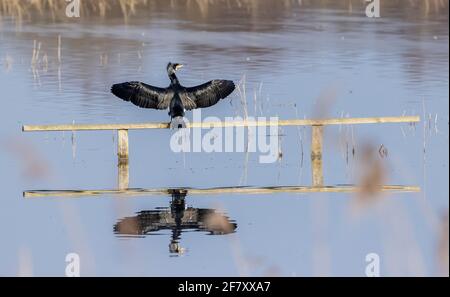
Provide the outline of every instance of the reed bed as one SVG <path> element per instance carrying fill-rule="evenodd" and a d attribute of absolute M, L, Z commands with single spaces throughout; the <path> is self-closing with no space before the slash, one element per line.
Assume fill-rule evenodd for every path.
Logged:
<path fill-rule="evenodd" d="M 80 4 L 80 14 L 84 17 L 95 16 L 99 17 L 122 16 L 126 21 L 129 17 L 141 12 L 150 11 L 163 8 L 169 8 L 183 7 L 192 10 L 198 10 L 202 16 L 209 15 L 214 8 L 240 9 L 255 13 L 260 10 L 270 10 L 275 7 L 287 10 L 295 6 L 309 7 L 314 8 L 336 8 L 348 10 L 350 13 L 355 11 L 359 7 L 363 7 L 368 4 L 363 0 L 280 0 L 276 1 L 266 0 L 176 0 L 172 1 L 162 0 L 78 0 Z M 62 0 L 0 0 L 0 16 L 7 16 L 15 18 L 16 20 L 31 19 L 42 17 L 46 18 L 50 17 L 54 20 L 68 20 L 64 12 L 69 2 Z M 393 0 L 389 1 L 380 1 L 382 9 L 386 7 L 394 7 L 400 10 L 413 9 L 421 12 L 426 15 L 436 13 L 448 13 L 448 0 Z"/>

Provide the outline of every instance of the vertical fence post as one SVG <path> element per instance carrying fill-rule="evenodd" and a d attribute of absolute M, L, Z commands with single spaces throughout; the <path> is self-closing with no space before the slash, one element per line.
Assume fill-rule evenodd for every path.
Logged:
<path fill-rule="evenodd" d="M 129 189 L 129 164 L 127 163 L 119 163 L 118 166 L 118 190 L 125 190 Z"/>
<path fill-rule="evenodd" d="M 117 150 L 119 164 L 122 163 L 128 163 L 129 150 L 128 135 L 128 130 L 118 130 L 118 152 Z"/>
<path fill-rule="evenodd" d="M 128 134 L 128 130 L 122 129 L 118 131 L 118 148 L 117 152 L 118 156 L 118 186 L 119 190 L 129 189 L 129 151 Z"/>
<path fill-rule="evenodd" d="M 311 156 L 312 180 L 313 186 L 323 186 L 324 182 L 323 173 L 322 157 L 323 145 L 323 125 L 313 125 L 312 128 Z"/>

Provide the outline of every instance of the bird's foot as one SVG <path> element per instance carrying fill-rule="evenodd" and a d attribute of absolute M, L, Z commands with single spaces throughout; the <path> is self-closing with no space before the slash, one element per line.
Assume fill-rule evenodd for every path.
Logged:
<path fill-rule="evenodd" d="M 170 129 L 177 129 L 186 128 L 186 124 L 183 117 L 179 116 L 172 118 L 170 124 Z"/>

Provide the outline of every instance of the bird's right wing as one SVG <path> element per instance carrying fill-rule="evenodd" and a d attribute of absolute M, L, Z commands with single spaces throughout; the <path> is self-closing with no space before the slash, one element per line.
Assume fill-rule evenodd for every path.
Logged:
<path fill-rule="evenodd" d="M 216 104 L 220 99 L 224 99 L 234 91 L 235 87 L 233 81 L 227 80 L 213 80 L 198 86 L 193 87 L 185 88 L 185 91 L 181 94 L 182 99 L 186 96 L 192 104 L 187 105 L 184 103 L 186 109 L 203 108 L 212 106 Z"/>
<path fill-rule="evenodd" d="M 167 109 L 173 96 L 173 92 L 171 90 L 152 86 L 145 84 L 141 82 L 133 81 L 135 82 L 127 82 L 123 83 L 115 84 L 111 87 L 111 92 L 116 96 L 126 101 L 130 101 L 135 105 L 143 108 L 162 109 Z"/>

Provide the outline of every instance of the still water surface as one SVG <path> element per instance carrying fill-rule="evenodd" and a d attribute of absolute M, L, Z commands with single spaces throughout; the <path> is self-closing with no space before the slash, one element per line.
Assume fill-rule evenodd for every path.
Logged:
<path fill-rule="evenodd" d="M 434 275 L 439 273 L 439 247 L 442 218 L 448 211 L 448 159 L 449 79 L 448 10 L 425 17 L 387 8 L 382 18 L 373 20 L 356 11 L 291 7 L 262 8 L 253 12 L 217 4 L 208 13 L 197 15 L 190 10 L 162 7 L 138 18 L 130 18 L 126 25 L 121 17 L 102 19 L 91 18 L 62 22 L 41 19 L 24 21 L 19 28 L 12 18 L 2 17 L 0 31 L 0 80 L 1 100 L 0 151 L 2 186 L 0 217 L 2 236 L 0 248 L 0 274 L 64 275 L 66 254 L 72 252 L 80 254 L 82 275 L 191 275 L 252 275 L 308 276 L 313 275 L 364 275 L 366 254 L 374 252 L 381 256 L 381 275 Z M 183 85 L 195 85 L 214 78 L 235 80 L 245 92 L 248 115 L 277 116 L 281 119 L 346 116 L 353 117 L 420 115 L 427 120 L 417 125 L 394 124 L 329 127 L 325 131 L 324 172 L 326 185 L 357 183 L 357 163 L 348 152 L 368 144 L 378 149 L 382 144 L 389 154 L 381 159 L 387 170 L 386 184 L 420 185 L 421 193 L 395 194 L 365 203 L 349 194 L 303 194 L 186 196 L 182 209 L 173 203 L 170 196 L 51 198 L 23 199 L 24 190 L 91 189 L 113 189 L 117 187 L 116 136 L 112 131 L 67 133 L 57 132 L 23 134 L 20 128 L 25 124 L 158 122 L 168 120 L 167 113 L 137 108 L 112 96 L 108 90 L 113 83 L 137 79 L 158 86 L 168 85 L 165 67 L 168 61 L 186 64 L 178 74 Z M 233 153 L 172 153 L 169 146 L 171 130 L 130 131 L 130 188 L 154 188 L 311 185 L 309 153 L 310 129 L 283 128 L 281 138 L 282 158 L 272 164 L 259 164 L 257 154 Z M 202 116 L 243 116 L 244 108 L 238 91 L 215 106 L 202 111 Z M 212 212 L 226 229 L 213 232 L 207 218 Z M 31 64 L 34 42 L 41 45 L 38 63 Z M 62 37 L 62 61 L 57 60 L 58 35 Z M 120 228 L 128 220 L 133 223 Z"/>

